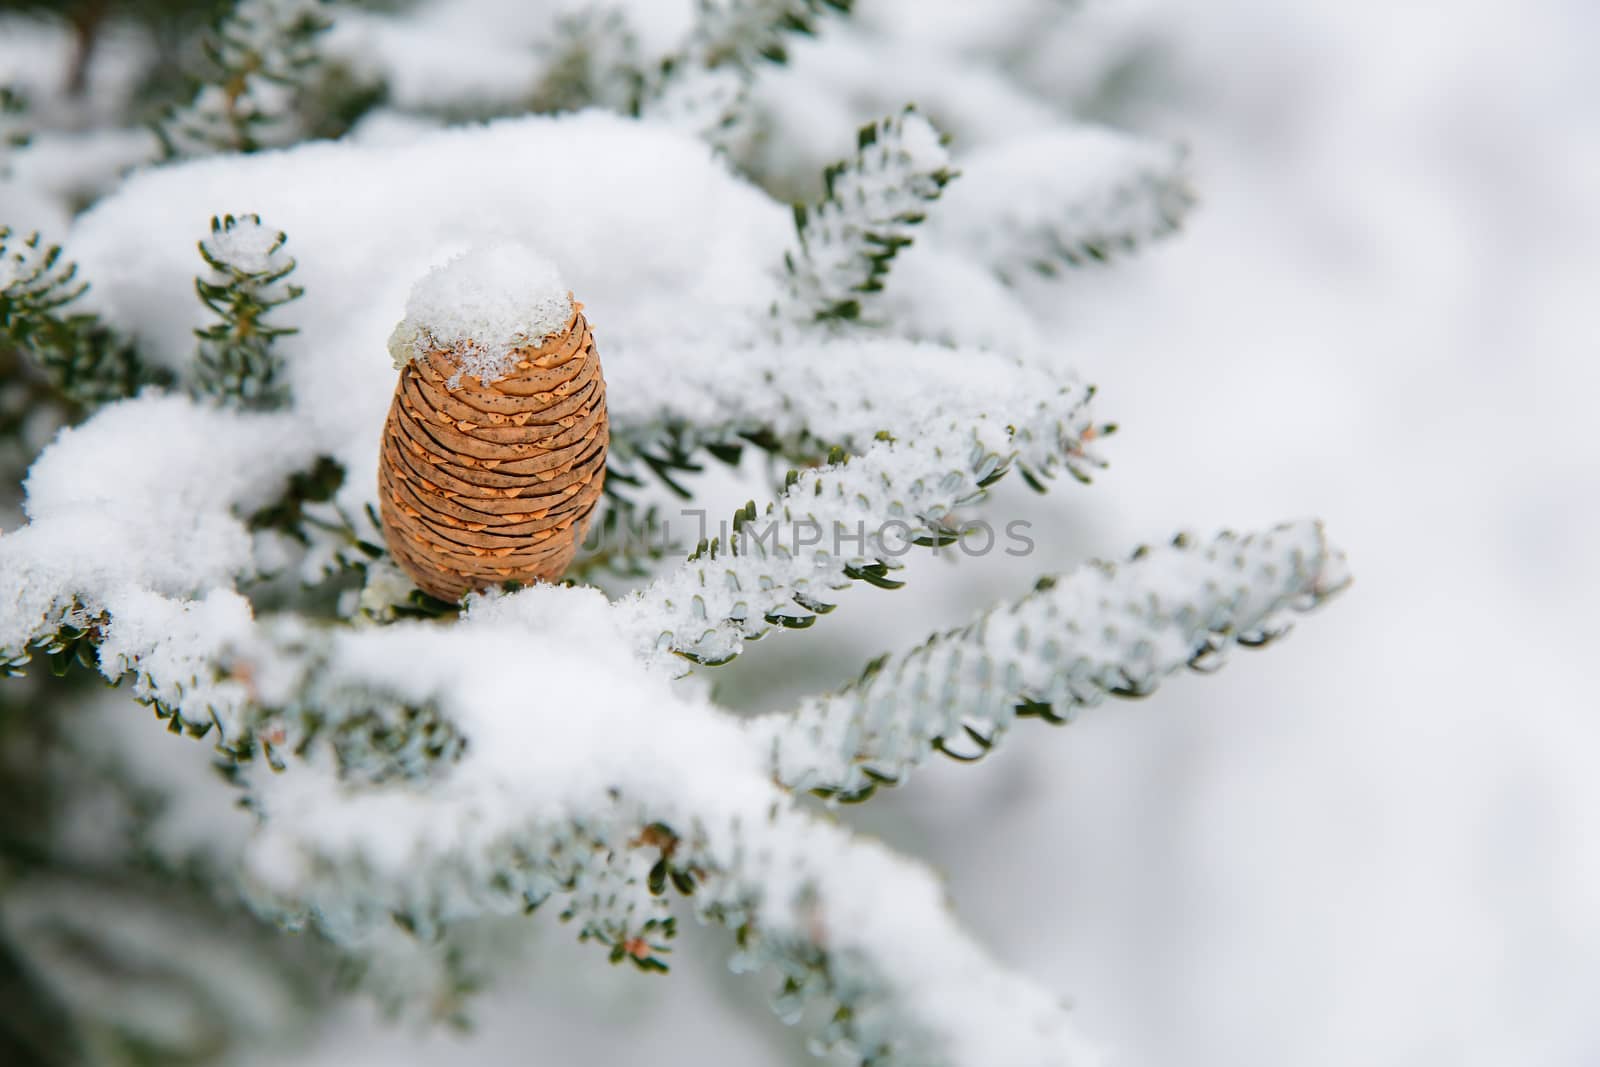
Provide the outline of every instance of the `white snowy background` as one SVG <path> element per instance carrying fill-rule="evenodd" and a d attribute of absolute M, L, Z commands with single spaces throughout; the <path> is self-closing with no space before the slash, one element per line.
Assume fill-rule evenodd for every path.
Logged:
<path fill-rule="evenodd" d="M 1114 268 L 1035 292 L 1072 340 L 1064 355 L 1102 388 L 1100 411 L 1122 425 L 1094 488 L 1037 498 L 1009 485 L 999 506 L 1036 523 L 1038 554 L 930 568 L 897 593 L 864 592 L 805 639 L 763 643 L 725 674 L 720 695 L 758 708 L 783 705 L 782 679 L 806 668 L 842 680 L 909 616 L 930 626 L 963 621 L 975 607 L 1025 590 L 1033 575 L 1182 529 L 1252 528 L 1301 514 L 1323 516 L 1358 576 L 1353 589 L 1267 652 L 1240 655 L 1217 677 L 1178 680 L 1148 702 L 1108 704 L 1061 731 L 1024 723 L 1012 743 L 976 767 L 937 766 L 847 817 L 942 870 L 961 919 L 1008 964 L 1071 997 L 1081 1026 L 1125 1065 L 1588 1065 L 1600 1061 L 1600 726 L 1591 681 L 1600 441 L 1592 432 L 1600 295 L 1600 10 L 1587 0 L 1364 5 L 1318 0 L 1131 0 L 1097 5 L 1086 17 L 1146 48 L 1160 78 L 1122 105 L 1117 120 L 1189 143 L 1201 202 L 1182 235 Z M 327 1065 L 804 1063 L 803 1043 L 763 1008 L 759 988 L 724 973 L 725 939 L 691 930 L 665 980 L 617 970 L 543 918 L 519 950 L 527 964 L 478 1000 L 471 1034 L 421 1033 L 357 1007 L 241 1062 Z M 897 10 L 913 33 L 957 33 L 974 20 L 965 3 L 861 0 L 862 17 Z M 1086 80 L 1078 57 L 1063 49 L 1057 74 L 1068 97 Z M 823 56 L 795 49 L 794 77 Z"/>

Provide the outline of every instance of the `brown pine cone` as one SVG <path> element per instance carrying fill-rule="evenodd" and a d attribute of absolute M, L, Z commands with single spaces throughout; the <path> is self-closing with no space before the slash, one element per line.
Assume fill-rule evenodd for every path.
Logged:
<path fill-rule="evenodd" d="M 423 591 L 442 600 L 456 601 L 467 592 L 506 581 L 557 580 L 573 560 L 602 491 L 609 437 L 604 382 L 591 331 L 579 304 L 573 301 L 567 327 L 537 343 L 509 349 L 502 361 L 506 371 L 501 377 L 461 359 L 459 343 L 449 349 L 423 336 L 402 369 L 385 427 L 379 471 L 380 504 L 386 539 L 397 562 Z"/>

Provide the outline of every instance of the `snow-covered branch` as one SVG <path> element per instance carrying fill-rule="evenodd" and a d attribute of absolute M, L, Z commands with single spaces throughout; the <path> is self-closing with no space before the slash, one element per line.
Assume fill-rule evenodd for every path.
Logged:
<path fill-rule="evenodd" d="M 1176 230 L 1195 200 L 1188 182 L 1185 151 L 1178 147 L 1096 127 L 1076 127 L 1023 136 L 962 159 L 962 177 L 928 225 L 941 241 L 959 249 L 1009 280 L 1030 271 L 1052 276 L 1064 268 L 1096 264 Z"/>
<path fill-rule="evenodd" d="M 796 34 L 810 36 L 817 32 L 819 21 L 830 14 L 843 15 L 851 11 L 855 0 L 699 0 L 698 16 L 681 60 L 711 68 L 728 66 L 748 71 L 763 60 L 778 63 L 786 62 L 785 37 Z"/>
<path fill-rule="evenodd" d="M 248 152 L 295 143 L 306 135 L 296 111 L 296 95 L 302 91 L 313 68 L 322 60 L 317 37 L 328 25 L 321 0 L 238 0 L 207 48 L 214 69 L 212 79 L 201 86 L 189 106 L 172 110 L 156 128 L 168 156 L 183 157 L 225 152 Z"/>
<path fill-rule="evenodd" d="M 174 733 L 206 737 L 253 814 L 241 878 L 265 916 L 316 927 L 355 956 L 377 961 L 398 939 L 431 953 L 477 920 L 552 904 L 619 962 L 664 970 L 676 893 L 698 917 L 734 931 L 740 967 L 776 970 L 786 1017 L 820 996 L 837 1009 L 821 1037 L 860 1063 L 1035 1067 L 1090 1062 L 1054 996 L 996 965 L 951 919 L 938 882 L 924 869 L 843 831 L 797 794 L 855 795 L 967 737 L 986 746 L 1018 715 L 1063 717 L 1108 693 L 1144 692 L 1169 673 L 1278 633 L 1285 615 L 1337 591 L 1343 572 L 1314 523 L 1168 549 L 1068 576 L 873 671 L 852 688 L 750 725 L 674 679 L 694 663 L 720 663 L 771 630 L 809 626 L 852 581 L 892 588 L 905 553 L 959 538 L 964 512 L 1010 471 L 1037 485 L 1063 471 L 1084 481 L 1100 464 L 1092 388 L 1038 353 L 1056 341 L 994 274 L 1011 261 L 964 230 L 1012 233 L 1082 249 L 1150 231 L 1161 197 L 1142 198 L 1123 144 L 1071 184 L 1029 152 L 993 171 L 963 210 L 897 267 L 896 292 L 880 293 L 891 262 L 952 174 L 937 132 L 914 112 L 868 128 L 857 159 L 828 171 L 828 199 L 796 220 L 801 246 L 779 267 L 791 230 L 785 207 L 666 123 L 590 112 L 429 132 L 414 130 L 142 171 L 75 221 L 69 244 L 95 287 L 85 292 L 63 255 L 32 238 L 0 256 L 0 341 L 70 368 L 97 352 L 133 352 L 186 372 L 199 330 L 207 392 L 249 396 L 293 384 L 293 409 L 261 412 L 150 390 L 105 405 L 39 452 L 26 479 L 26 525 L 0 536 L 0 669 L 85 665 L 153 707 Z M 544 583 L 471 594 L 463 604 L 415 605 L 372 517 L 385 407 L 395 387 L 385 347 L 416 278 L 470 249 L 511 240 L 559 259 L 558 300 L 584 302 L 605 367 L 615 486 L 648 467 L 661 476 L 752 442 L 794 468 L 764 509 L 750 503 L 663 576 L 619 593 Z M 260 33 L 234 41 L 242 70 L 194 134 L 242 141 L 289 119 L 299 53 L 262 29 L 316 8 L 303 0 L 242 0 Z M 528 297 L 526 278 L 495 265 L 467 289 L 440 290 L 444 340 L 498 361 L 516 346 L 499 310 Z M 695 65 L 738 82 L 764 46 L 741 30 Z M 194 229 L 237 204 L 270 218 L 223 221 L 201 250 L 212 273 L 195 285 Z M 828 5 L 752 3 L 706 8 L 733 18 L 796 10 L 787 34 Z M 647 492 L 614 511 L 617 528 L 649 526 Z M 281 228 L 294 236 L 304 294 L 288 284 Z M 618 557 L 619 570 L 667 567 L 665 552 Z M 294 332 L 262 316 L 292 298 Z M 830 328 L 851 318 L 871 319 L 873 331 Z"/>
<path fill-rule="evenodd" d="M 156 379 L 144 369 L 131 345 L 103 324 L 96 315 L 67 310 L 89 287 L 78 276 L 77 264 L 63 258 L 60 246 L 45 244 L 37 233 L 24 238 L 0 224 L 0 341 L 26 353 L 62 395 L 79 406 L 90 407 L 132 394 L 140 385 Z"/>
<path fill-rule="evenodd" d="M 357 955 L 401 927 L 428 942 L 470 919 L 529 911 L 549 900 L 616 961 L 662 970 L 676 929 L 669 898 L 687 896 L 696 916 L 735 932 L 740 970 L 775 970 L 783 981 L 775 1006 L 788 1017 L 819 997 L 836 1006 L 821 1038 L 864 1063 L 980 1065 L 1089 1062 L 1056 997 L 1003 970 L 952 922 L 941 888 L 927 871 L 807 813 L 769 775 L 764 752 L 734 718 L 672 694 L 660 674 L 631 659 L 616 613 L 593 591 L 545 587 L 474 599 L 466 618 L 448 629 L 417 623 L 316 635 L 288 623 L 252 623 L 243 599 L 221 592 L 194 602 L 141 594 L 117 601 L 99 653 L 108 674 L 137 663 L 136 685 L 170 695 L 188 722 L 206 708 L 235 749 L 255 742 L 279 774 L 242 763 L 235 776 L 263 821 L 246 854 L 258 908 L 291 925 L 309 924 Z M 365 693 L 428 713 L 431 730 L 401 722 L 413 741 L 396 745 L 342 697 Z M 260 715 L 268 707 L 326 717 L 347 706 L 353 714 L 298 737 L 296 714 Z M 389 773 L 353 773 L 340 740 L 371 757 L 393 756 Z M 398 779 L 407 769 L 437 772 L 425 794 Z"/>
<path fill-rule="evenodd" d="M 534 111 L 553 113 L 597 106 L 624 113 L 631 112 L 637 105 L 643 89 L 644 63 L 637 37 L 624 9 L 599 4 L 561 13 L 554 20 L 549 35 L 534 49 L 542 66 L 530 104 Z"/>
<path fill-rule="evenodd" d="M 1029 595 L 992 609 L 961 629 L 935 635 L 907 654 L 873 660 L 859 680 L 835 694 L 806 700 L 792 713 L 764 716 L 751 729 L 772 754 L 776 778 L 793 788 L 851 800 L 869 795 L 878 784 L 896 784 L 935 751 L 973 760 L 993 746 L 1019 716 L 1061 723 L 1109 696 L 1140 697 L 1150 694 L 1164 678 L 1187 667 L 1207 672 L 1221 666 L 1230 645 L 1258 646 L 1288 631 L 1290 613 L 1308 611 L 1342 590 L 1349 581 L 1342 554 L 1328 544 L 1319 523 L 1299 522 L 1244 536 L 1225 533 L 1204 544 L 1182 535 L 1169 546 L 1141 550 L 1126 564 L 1092 563 L 1064 576 L 1043 579 Z"/>
<path fill-rule="evenodd" d="M 772 309 L 775 317 L 803 323 L 859 319 L 865 298 L 881 290 L 895 256 L 912 242 L 911 229 L 924 221 L 927 204 L 938 199 L 954 175 L 940 135 L 924 117 L 911 109 L 860 129 L 856 156 L 824 170 L 824 200 L 811 207 L 796 205 L 794 211 L 799 247 L 785 255 L 785 298 Z"/>
<path fill-rule="evenodd" d="M 344 636 L 332 667 L 348 681 L 381 680 L 415 702 L 437 697 L 472 738 L 465 755 L 423 795 L 401 788 L 349 790 L 324 773 L 297 764 L 253 782 L 264 823 L 247 860 L 261 905 L 358 949 L 403 927 L 430 941 L 470 918 L 555 908 L 616 961 L 662 970 L 675 925 L 671 900 L 682 895 L 698 917 L 735 932 L 739 970 L 775 969 L 781 981 L 777 1007 L 788 1016 L 818 996 L 837 1007 L 822 1037 L 864 1064 L 1028 1065 L 1089 1063 L 1055 996 L 1002 969 L 952 921 L 941 887 L 929 872 L 804 811 L 769 778 L 763 755 L 735 719 L 673 693 L 661 677 L 627 661 L 610 609 L 594 592 L 545 587 L 475 601 L 465 620 L 448 630 L 409 624 Z"/>
<path fill-rule="evenodd" d="M 612 408 L 613 456 L 627 457 L 669 438 L 686 451 L 756 437 L 774 443 L 774 449 L 797 465 L 815 463 L 836 446 L 858 454 L 885 435 L 908 436 L 944 416 L 963 418 L 976 413 L 1031 410 L 1033 401 L 1079 387 L 1073 375 L 1046 367 L 1029 365 L 996 352 L 880 338 L 801 338 L 780 345 L 754 343 L 717 362 L 687 361 L 647 393 L 620 396 Z"/>
<path fill-rule="evenodd" d="M 210 271 L 196 278 L 196 294 L 221 321 L 196 332 L 200 339 L 196 357 L 195 386 L 201 394 L 249 407 L 272 408 L 287 404 L 289 397 L 280 355 L 274 350 L 274 340 L 296 330 L 264 321 L 273 309 L 303 296 L 303 289 L 285 281 L 297 264 L 283 250 L 286 234 L 267 228 L 257 215 L 213 217 L 210 237 L 199 242 L 199 251 Z"/>
<path fill-rule="evenodd" d="M 27 116 L 27 97 L 9 85 L 0 85 L 0 179 L 6 178 L 10 170 L 10 157 L 14 151 L 29 144 L 31 139 L 31 132 Z"/>
<path fill-rule="evenodd" d="M 733 517 L 732 524 L 702 545 L 685 565 L 623 602 L 641 655 L 676 655 L 697 663 L 723 663 L 737 655 L 745 643 L 777 627 L 804 628 L 832 607 L 828 594 L 860 580 L 891 589 L 899 584 L 888 576 L 915 545 L 946 543 L 954 536 L 944 521 L 957 510 L 981 501 L 987 487 L 1016 467 L 1033 485 L 1063 469 L 1083 481 L 1098 461 L 1089 444 L 1106 429 L 1093 424 L 1089 403 L 1093 390 L 1075 382 L 1057 382 L 1041 390 L 1032 376 L 1016 367 L 1014 375 L 996 382 L 997 392 L 931 394 L 938 399 L 921 419 L 886 430 L 858 456 L 837 456 L 829 465 L 791 473 L 784 494 L 758 514 L 753 502 Z"/>

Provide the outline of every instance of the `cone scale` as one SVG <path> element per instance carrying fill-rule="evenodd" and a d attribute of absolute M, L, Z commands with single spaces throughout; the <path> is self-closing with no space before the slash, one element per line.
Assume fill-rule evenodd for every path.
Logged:
<path fill-rule="evenodd" d="M 459 357 L 460 343 L 447 347 L 422 340 L 402 367 L 384 431 L 379 470 L 380 509 L 386 538 L 395 560 L 426 594 L 452 602 L 470 591 L 509 581 L 557 581 L 573 560 L 602 491 L 609 438 L 604 381 L 593 337 L 581 305 L 573 300 L 566 327 L 535 344 L 509 348 L 503 375 L 468 373 Z"/>

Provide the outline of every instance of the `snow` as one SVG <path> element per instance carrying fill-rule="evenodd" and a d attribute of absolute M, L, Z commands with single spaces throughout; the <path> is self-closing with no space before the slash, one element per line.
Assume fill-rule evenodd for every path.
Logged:
<path fill-rule="evenodd" d="M 785 942 L 821 925 L 843 989 L 892 989 L 892 999 L 863 1004 L 859 1021 L 867 1034 L 921 1042 L 958 1062 L 1010 1065 L 1095 1063 L 1068 1028 L 1054 998 L 999 970 L 975 944 L 952 926 L 939 884 L 922 868 L 805 813 L 770 781 L 757 749 L 737 723 L 675 693 L 631 658 L 604 599 L 593 591 L 538 587 L 474 601 L 464 622 L 447 630 L 413 623 L 341 636 L 330 666 L 347 680 L 366 678 L 414 701 L 439 697 L 473 737 L 472 748 L 453 774 L 426 791 L 350 792 L 296 767 L 259 783 L 266 822 L 251 847 L 249 869 L 264 900 L 289 899 L 341 937 L 391 929 L 390 912 L 453 915 L 521 912 L 523 888 L 543 896 L 560 870 L 559 849 L 583 848 L 584 835 L 618 849 L 646 823 L 662 822 L 677 829 L 708 877 L 695 898 L 702 911 L 714 902 L 754 909 L 760 917 L 757 959 L 783 964 Z M 659 909 L 656 899 L 617 884 L 599 914 L 649 914 Z M 589 916 L 588 880 L 606 877 L 596 863 L 577 862 L 579 916 Z"/>
<path fill-rule="evenodd" d="M 212 258 L 223 262 L 239 273 L 262 276 L 278 272 L 288 266 L 290 257 L 281 254 L 284 236 L 282 232 L 266 226 L 259 217 L 251 215 L 233 220 L 201 242 Z"/>
<path fill-rule="evenodd" d="M 19 648 L 33 631 L 77 598 L 96 610 L 123 596 L 181 597 L 215 589 L 231 589 L 235 578 L 253 570 L 252 538 L 240 518 L 282 493 L 290 474 L 307 466 L 314 456 L 291 419 L 277 416 L 240 416 L 198 406 L 184 398 L 147 396 L 113 404 L 83 426 L 63 430 L 36 460 L 26 481 L 26 526 L 0 537 L 0 648 Z M 133 639 L 138 643 L 164 634 L 165 617 Z"/>
<path fill-rule="evenodd" d="M 1183 219 L 1192 199 L 1184 172 L 1184 152 L 1175 146 L 1101 128 L 1081 126 L 1026 135 L 979 151 L 961 162 L 962 178 L 947 191 L 945 209 L 929 218 L 929 228 L 945 242 L 1005 275 L 1021 273 L 1040 262 L 1057 262 L 1091 243 L 1115 254 L 1126 244 L 1146 241 L 1169 232 Z"/>
<path fill-rule="evenodd" d="M 1058 721 L 1072 721 L 1079 708 L 1097 705 L 1110 693 L 1148 694 L 1168 677 L 1199 661 L 1208 671 L 1220 665 L 1231 643 L 1280 636 L 1290 628 L 1289 612 L 1309 610 L 1342 590 L 1351 580 L 1343 556 L 1329 547 L 1318 523 L 1304 522 L 1280 526 L 1259 536 L 1223 534 L 1203 545 L 1193 540 L 1152 549 L 1121 565 L 1093 564 L 1057 577 L 1020 600 L 994 607 L 965 626 L 918 647 L 848 691 L 807 699 L 792 713 L 762 716 L 750 726 L 773 755 L 777 778 L 796 790 L 822 789 L 846 795 L 872 788 L 868 771 L 903 784 L 912 769 L 932 758 L 937 739 L 961 740 L 964 730 L 974 730 L 991 745 L 1012 727 L 1023 700 L 1045 704 Z"/>
<path fill-rule="evenodd" d="M 0 929 L 55 994 L 64 999 L 75 1013 L 108 1027 L 120 1027 L 156 1047 L 201 1050 L 215 1043 L 219 1027 L 234 1027 L 259 1036 L 295 1022 L 297 991 L 262 967 L 258 953 L 227 930 L 210 929 L 153 892 L 140 898 L 119 885 L 98 884 L 87 875 L 76 878 L 29 879 L 16 886 L 0 903 Z M 107 914 L 118 915 L 115 925 L 99 921 Z"/>
<path fill-rule="evenodd" d="M 460 254 L 417 281 L 406 302 L 406 315 L 389 339 L 397 370 L 413 359 L 433 351 L 446 351 L 461 368 L 449 384 L 454 388 L 461 374 L 472 375 L 484 384 L 501 379 L 513 369 L 518 348 L 536 346 L 567 327 L 573 312 L 571 296 L 554 264 L 525 246 L 504 243 L 489 245 Z"/>
<path fill-rule="evenodd" d="M 509 856 L 541 857 L 517 875 L 553 884 L 546 844 L 626 839 L 644 818 L 704 821 L 703 854 L 725 869 L 710 898 L 764 897 L 771 930 L 800 944 L 824 931 L 852 977 L 897 991 L 889 1006 L 974 1063 L 1038 1063 L 1083 1053 L 1058 1027 L 1054 988 L 1130 1063 L 1509 1062 L 1588 1055 L 1594 963 L 1591 726 L 1580 701 L 1592 523 L 1585 353 L 1595 151 L 1576 102 L 1594 98 L 1577 47 L 1593 17 L 1537 7 L 1508 20 L 1466 4 L 1448 40 L 1419 15 L 1375 41 L 1367 13 L 1331 5 L 1284 13 L 1256 3 L 1163 14 L 1161 33 L 1116 32 L 1180 49 L 1184 113 L 1143 114 L 1152 130 L 1194 135 L 1204 209 L 1185 236 L 1121 274 L 1008 287 L 998 231 L 1051 217 L 1066 237 L 1096 236 L 1058 203 L 1129 209 L 1118 230 L 1147 235 L 1163 201 L 1120 198 L 1125 162 L 1159 186 L 1178 158 L 1161 143 L 1071 126 L 1029 87 L 1093 77 L 1043 69 L 1059 49 L 1001 62 L 1034 5 L 1016 0 L 998 10 L 878 0 L 859 32 L 832 26 L 763 85 L 786 85 L 764 159 L 786 176 L 850 154 L 850 128 L 914 97 L 954 133 L 955 181 L 873 309 L 893 325 L 848 339 L 764 334 L 776 266 L 792 239 L 785 210 L 675 131 L 591 114 L 433 133 L 433 117 L 376 119 L 349 142 L 138 176 L 62 239 L 95 286 L 89 300 L 175 367 L 192 352 L 194 247 L 210 214 L 256 210 L 288 233 L 309 291 L 284 342 L 298 396 L 292 414 L 254 422 L 150 397 L 115 406 L 57 442 L 29 481 L 31 525 L 0 540 L 0 618 L 29 625 L 80 595 L 113 614 L 105 656 L 149 665 L 149 692 L 219 708 L 229 730 L 259 729 L 242 697 L 284 702 L 305 691 L 338 716 L 387 700 L 438 701 L 472 743 L 415 794 L 337 779 L 326 747 L 250 784 L 275 817 L 246 844 L 263 895 L 360 939 L 392 923 L 387 908 L 440 909 L 463 924 L 521 907 L 493 882 Z M 1114 492 L 1042 507 L 1001 486 L 991 509 L 1039 521 L 1038 557 L 966 566 L 957 580 L 910 566 L 907 590 L 857 597 L 808 636 L 753 648 L 747 686 L 781 708 L 801 669 L 842 678 L 870 651 L 964 619 L 1037 573 L 1167 532 L 1323 510 L 1356 545 L 1362 583 L 1325 620 L 1241 670 L 995 754 L 996 766 L 923 773 L 864 817 L 948 871 L 948 881 L 787 806 L 766 752 L 699 690 L 668 683 L 647 663 L 664 622 L 693 641 L 736 604 L 726 574 L 781 602 L 799 583 L 744 560 L 702 560 L 645 591 L 670 603 L 608 605 L 594 590 L 539 588 L 473 602 L 464 622 L 337 633 L 253 614 L 234 586 L 263 562 L 239 519 L 321 450 L 348 464 L 347 507 L 370 500 L 372 453 L 394 378 L 381 349 L 416 280 L 466 251 L 508 241 L 549 257 L 593 313 L 620 442 L 647 442 L 668 423 L 808 429 L 874 453 L 853 472 L 809 471 L 784 507 L 847 521 L 901 504 L 920 479 L 935 510 L 969 497 L 975 473 L 1019 446 L 1005 427 L 1032 428 L 1031 454 L 1060 451 L 1041 400 L 1078 390 L 1065 362 L 1090 368 L 1121 423 Z M 537 66 L 495 9 L 531 25 L 544 11 L 488 0 L 459 5 L 461 37 L 382 57 L 414 102 L 477 78 L 512 100 Z M 598 1060 L 546 998 L 573 979 L 546 973 L 536 994 L 519 987 L 477 1045 L 436 1052 L 444 1061 L 521 1062 L 532 1042 L 572 1061 Z M 719 1003 L 692 1003 L 708 1031 L 649 1030 L 662 1062 L 685 1062 L 749 1023 Z M 949 921 L 947 896 L 1019 971 L 1044 979 L 1023 984 Z M 635 984 L 593 1043 L 651 1017 Z M 1206 575 L 1158 565 L 1149 578 L 1157 593 L 1205 586 Z M 635 851 L 582 884 L 609 891 L 647 859 Z M 1484 416 L 1538 453 L 1484 447 Z M 1016 885 L 1038 887 L 1021 923 Z M 636 884 L 620 896 L 652 915 Z M 739 647 L 718 630 L 707 651 Z"/>
<path fill-rule="evenodd" d="M 421 928 L 514 911 L 575 876 L 584 922 L 623 938 L 662 907 L 642 886 L 644 856 L 625 843 L 653 821 L 679 828 L 686 857 L 707 874 L 697 907 L 758 917 L 748 963 L 773 965 L 854 1007 L 854 1040 L 899 1043 L 913 1060 L 937 1047 L 981 1064 L 1089 1063 L 1054 995 L 1003 969 L 953 923 L 929 872 L 816 819 L 771 780 L 766 749 L 703 695 L 670 684 L 657 635 L 680 630 L 679 649 L 721 656 L 810 580 L 838 584 L 851 554 L 808 556 L 749 570 L 745 620 L 703 638 L 695 616 L 740 619 L 727 565 L 704 560 L 617 606 L 593 589 L 545 587 L 474 599 L 461 622 L 328 629 L 292 615 L 258 616 L 239 584 L 273 565 L 244 521 L 324 451 L 351 470 L 340 501 L 353 514 L 372 500 L 371 468 L 394 378 L 380 353 L 403 308 L 402 336 L 469 349 L 463 370 L 492 375 L 490 360 L 565 323 L 569 282 L 587 303 L 602 345 L 618 434 L 646 443 L 654 426 L 683 421 L 826 434 L 866 452 L 848 464 L 806 471 L 771 513 L 793 521 L 811 509 L 830 522 L 931 521 L 981 498 L 978 482 L 1016 461 L 1038 472 L 1093 465 L 1087 388 L 1068 372 L 1029 366 L 1015 353 L 952 349 L 885 336 L 772 340 L 767 322 L 790 229 L 787 210 L 729 173 L 702 144 L 661 126 L 590 114 L 419 133 L 411 142 L 319 144 L 250 157 L 195 161 L 140 173 L 78 221 L 65 242 L 92 285 L 83 302 L 174 369 L 189 359 L 196 317 L 193 240 L 152 240 L 152 233 L 198 234 L 209 215 L 260 213 L 215 246 L 252 268 L 272 264 L 279 229 L 296 250 L 295 332 L 279 342 L 296 395 L 290 413 L 250 416 L 152 394 L 110 406 L 59 438 L 37 461 L 27 483 L 29 526 L 0 540 L 0 647 L 16 648 L 68 610 L 101 616 L 101 669 L 220 741 L 269 743 L 282 774 L 257 761 L 243 775 L 262 822 L 245 858 L 261 904 L 358 946 L 393 935 L 393 912 L 409 914 Z M 440 716 L 441 729 L 465 741 L 441 756 L 367 743 L 376 722 L 389 730 L 410 709 Z M 940 165 L 945 157 L 931 128 L 911 119 L 900 163 Z M 818 971 L 810 948 L 824 930 L 830 968 Z M 378 575 L 369 602 L 393 598 Z"/>
<path fill-rule="evenodd" d="M 205 307 L 193 298 L 194 248 L 213 215 L 254 213 L 288 237 L 305 295 L 292 306 L 296 334 L 276 340 L 308 444 L 342 461 L 349 473 L 341 501 L 354 514 L 373 496 L 381 431 L 395 379 L 387 344 L 414 284 L 432 269 L 479 245 L 524 244 L 559 263 L 562 278 L 588 309 L 608 381 L 620 383 L 619 397 L 651 397 L 679 376 L 661 374 L 663 342 L 702 379 L 751 331 L 752 308 L 765 312 L 775 285 L 766 272 L 778 263 L 789 232 L 788 212 L 725 171 L 706 147 L 669 130 L 591 113 L 559 118 L 532 118 L 430 132 L 401 144 L 316 144 L 240 158 L 200 160 L 138 174 L 81 218 L 63 242 L 93 285 L 83 301 L 133 336 L 150 359 L 180 370 L 193 355 L 193 331 L 208 324 Z M 151 241 L 157 233 L 194 234 L 190 240 Z"/>
<path fill-rule="evenodd" d="M 929 373 L 911 393 L 918 416 L 883 427 L 890 439 L 874 441 L 873 422 L 859 423 L 838 438 L 866 448 L 848 463 L 797 472 L 793 484 L 736 536 L 724 528 L 720 546 L 621 602 L 621 611 L 629 618 L 633 644 L 643 656 L 691 655 L 713 663 L 725 661 L 774 627 L 773 616 L 806 616 L 805 599 L 833 603 L 835 592 L 852 584 L 850 569 L 875 563 L 897 570 L 911 540 L 932 535 L 942 519 L 984 498 L 983 484 L 1017 464 L 1046 479 L 1064 466 L 1084 476 L 1101 461 L 1089 445 L 1096 433 L 1084 385 L 1073 381 L 1053 381 L 1001 364 L 983 389 L 940 388 L 937 376 Z M 842 429 L 842 424 L 819 416 L 815 430 Z M 849 384 L 849 375 L 841 375 L 835 384 Z M 887 414 L 869 408 L 871 419 Z M 875 371 L 894 367 L 888 360 Z"/>
<path fill-rule="evenodd" d="M 799 230 L 800 246 L 789 254 L 789 295 L 781 309 L 796 322 L 804 325 L 848 302 L 867 304 L 881 287 L 879 257 L 897 252 L 890 239 L 910 240 L 930 201 L 937 199 L 951 162 L 940 136 L 924 116 L 910 110 L 873 124 L 854 154 L 829 170 L 824 197 L 810 210 Z"/>
<path fill-rule="evenodd" d="M 588 7 L 580 0 L 429 0 L 398 13 L 358 10 L 341 12 L 322 45 L 335 58 L 384 80 L 391 103 L 404 109 L 464 113 L 495 112 L 524 106 L 537 85 L 539 48 L 547 41 L 558 16 Z M 621 9 L 649 64 L 675 47 L 686 32 L 695 6 L 687 0 L 627 0 L 605 6 Z"/>

